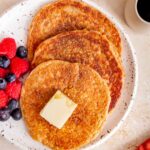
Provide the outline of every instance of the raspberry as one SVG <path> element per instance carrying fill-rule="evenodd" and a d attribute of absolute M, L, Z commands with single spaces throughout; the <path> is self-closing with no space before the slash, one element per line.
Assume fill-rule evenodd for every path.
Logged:
<path fill-rule="evenodd" d="M 150 139 L 146 140 L 143 144 L 146 150 L 150 150 Z"/>
<path fill-rule="evenodd" d="M 16 57 L 14 57 L 11 62 L 10 69 L 11 67 L 11 72 L 15 74 L 17 78 L 18 77 L 19 79 L 20 76 L 26 73 L 29 69 L 29 62 L 27 60 Z"/>
<path fill-rule="evenodd" d="M 150 139 L 147 140 L 142 144 L 139 146 L 137 150 L 150 150 Z"/>
<path fill-rule="evenodd" d="M 142 145 L 140 146 L 139 146 L 137 150 L 145 150 L 144 146 Z"/>
<path fill-rule="evenodd" d="M 10 70 L 6 69 L 0 68 L 0 78 L 5 78 L 5 77 L 9 71 Z"/>
<path fill-rule="evenodd" d="M 16 82 L 8 83 L 6 89 L 6 93 L 10 98 L 19 99 L 22 85 L 20 81 L 14 81 Z"/>
<path fill-rule="evenodd" d="M 8 97 L 6 93 L 4 92 L 6 91 L 0 90 L 0 109 L 6 107 L 8 102 Z"/>
<path fill-rule="evenodd" d="M 5 55 L 9 58 L 12 59 L 16 54 L 16 43 L 14 39 L 10 38 L 6 38 L 4 39 L 3 39 L 0 45 L 0 55 Z"/>

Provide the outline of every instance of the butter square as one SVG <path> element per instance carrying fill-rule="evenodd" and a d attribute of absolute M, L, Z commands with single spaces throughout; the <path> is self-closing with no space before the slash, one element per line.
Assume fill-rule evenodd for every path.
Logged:
<path fill-rule="evenodd" d="M 77 104 L 75 103 L 69 98 L 60 91 L 58 90 L 45 106 L 40 113 L 41 117 L 42 117 L 51 124 L 60 129 L 62 128 L 67 121 L 69 119 L 76 108 L 77 106 Z"/>

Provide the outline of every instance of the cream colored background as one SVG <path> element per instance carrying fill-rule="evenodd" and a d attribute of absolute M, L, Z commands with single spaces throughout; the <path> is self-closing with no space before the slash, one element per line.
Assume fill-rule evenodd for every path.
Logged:
<path fill-rule="evenodd" d="M 97 150 L 135 150 L 137 145 L 141 143 L 143 141 L 148 138 L 150 138 L 150 30 L 146 33 L 140 34 L 142 33 L 135 32 L 128 27 L 124 19 L 124 9 L 126 1 L 127 0 L 92 0 L 96 2 L 104 8 L 114 16 L 126 30 L 129 35 L 130 38 L 136 51 L 137 55 L 139 70 L 139 86 L 135 102 L 131 112 L 121 127 L 108 141 L 96 148 L 94 149 Z M 20 0 L 0 0 L 0 14 L 11 6 L 19 1 Z M 20 150 L 20 149 L 11 144 L 1 137 L 0 138 L 0 149 L 7 150 Z"/>

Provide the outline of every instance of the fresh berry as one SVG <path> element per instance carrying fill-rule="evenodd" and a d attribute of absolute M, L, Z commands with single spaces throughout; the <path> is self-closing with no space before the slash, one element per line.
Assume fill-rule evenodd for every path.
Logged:
<path fill-rule="evenodd" d="M 12 73 L 8 73 L 6 76 L 5 80 L 8 82 L 14 82 L 16 79 L 16 75 Z"/>
<path fill-rule="evenodd" d="M 22 114 L 20 109 L 18 108 L 14 110 L 11 114 L 12 118 L 17 121 L 18 119 L 19 121 L 22 117 Z"/>
<path fill-rule="evenodd" d="M 10 117 L 10 113 L 8 109 L 6 108 L 2 109 L 0 111 L 0 121 L 7 121 Z"/>
<path fill-rule="evenodd" d="M 8 102 L 8 97 L 6 93 L 4 92 L 6 91 L 0 90 L 0 109 L 6 107 Z"/>
<path fill-rule="evenodd" d="M 136 149 L 138 150 L 150 150 L 150 139 L 147 140 Z"/>
<path fill-rule="evenodd" d="M 26 58 L 27 56 L 27 50 L 24 46 L 20 46 L 17 50 L 17 51 L 16 55 L 21 58 Z"/>
<path fill-rule="evenodd" d="M 6 88 L 7 84 L 6 80 L 2 78 L 0 78 L 0 90 L 4 90 Z"/>
<path fill-rule="evenodd" d="M 8 69 L 0 68 L 0 78 L 5 78 L 5 77 L 9 71 Z"/>
<path fill-rule="evenodd" d="M 11 70 L 11 72 L 12 72 L 17 76 L 15 77 L 19 77 L 24 74 L 29 70 L 29 62 L 26 60 L 16 57 L 14 58 L 13 58 L 10 66 Z"/>
<path fill-rule="evenodd" d="M 14 81 L 16 82 L 8 83 L 6 89 L 6 93 L 10 98 L 19 99 L 22 85 L 20 81 Z"/>
<path fill-rule="evenodd" d="M 12 59 L 16 54 L 16 43 L 14 39 L 10 38 L 7 38 L 3 39 L 3 40 L 0 45 L 0 55 L 5 55 L 9 58 Z"/>
<path fill-rule="evenodd" d="M 8 108 L 10 111 L 11 112 L 17 108 L 19 108 L 19 104 L 18 100 L 14 99 L 11 99 L 8 104 Z"/>
<path fill-rule="evenodd" d="M 10 60 L 5 56 L 0 56 L 0 67 L 3 68 L 8 68 L 8 67 L 10 64 Z"/>

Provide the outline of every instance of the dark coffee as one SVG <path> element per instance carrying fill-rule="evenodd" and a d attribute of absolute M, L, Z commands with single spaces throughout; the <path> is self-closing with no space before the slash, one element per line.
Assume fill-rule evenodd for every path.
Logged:
<path fill-rule="evenodd" d="M 150 22 L 150 0 L 138 0 L 137 6 L 137 10 L 141 18 L 143 18 L 145 21 Z"/>

